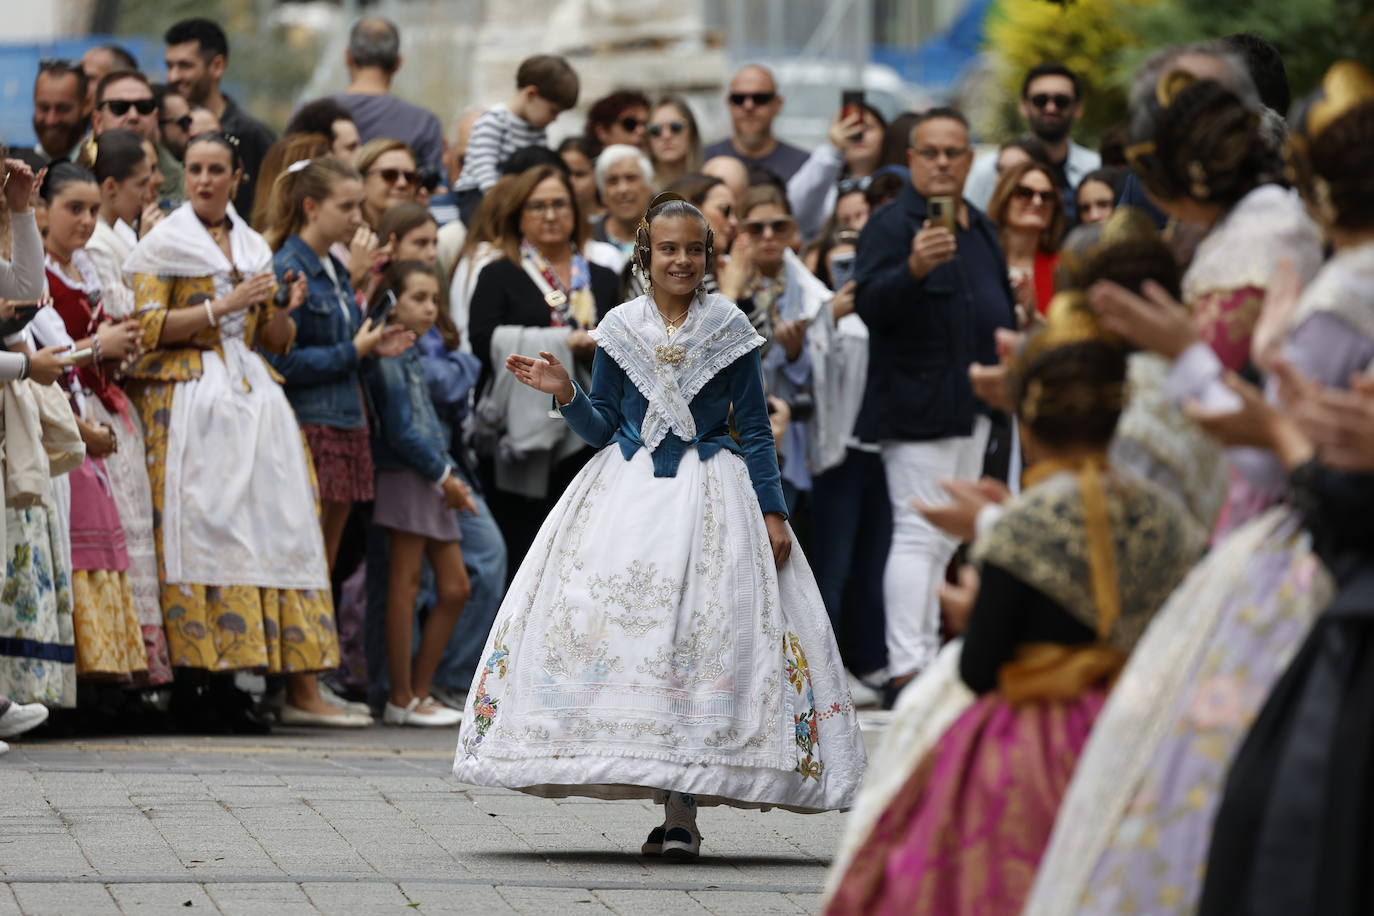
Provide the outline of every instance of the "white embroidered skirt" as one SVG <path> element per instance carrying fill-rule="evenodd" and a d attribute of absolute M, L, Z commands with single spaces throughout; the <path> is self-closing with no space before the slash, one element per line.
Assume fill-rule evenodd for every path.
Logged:
<path fill-rule="evenodd" d="M 460 730 L 454 773 L 462 782 L 513 788 L 548 797 L 653 798 L 665 789 L 696 794 L 700 803 L 820 811 L 849 807 L 864 769 L 864 752 L 840 657 L 812 574 L 795 540 L 789 563 L 776 570 L 763 520 L 743 459 L 724 451 L 703 463 L 689 447 L 674 478 L 657 478 L 645 449 L 627 462 L 614 444 L 593 458 L 566 491 L 543 525 L 493 624 Z"/>

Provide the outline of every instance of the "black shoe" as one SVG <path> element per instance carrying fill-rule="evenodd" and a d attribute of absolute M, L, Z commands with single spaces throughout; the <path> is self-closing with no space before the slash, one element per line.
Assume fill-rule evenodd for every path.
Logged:
<path fill-rule="evenodd" d="M 642 855 L 648 857 L 657 857 L 662 855 L 666 829 L 665 827 L 661 826 L 652 829 L 646 840 L 642 845 L 641 850 Z"/>

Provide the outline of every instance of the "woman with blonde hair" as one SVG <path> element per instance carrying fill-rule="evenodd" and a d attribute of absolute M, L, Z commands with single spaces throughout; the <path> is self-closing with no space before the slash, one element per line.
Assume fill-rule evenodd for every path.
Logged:
<path fill-rule="evenodd" d="M 288 134 L 279 139 L 268 148 L 259 167 L 259 176 L 255 188 L 253 207 L 249 222 L 257 230 L 266 234 L 269 230 L 268 222 L 271 217 L 271 195 L 277 179 L 288 165 L 330 154 L 331 140 L 324 134 L 310 133 L 306 134 Z"/>

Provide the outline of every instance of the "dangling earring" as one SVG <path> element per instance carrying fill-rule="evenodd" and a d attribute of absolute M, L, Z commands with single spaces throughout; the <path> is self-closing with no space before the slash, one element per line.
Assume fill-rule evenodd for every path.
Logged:
<path fill-rule="evenodd" d="M 1190 193 L 1196 200 L 1205 201 L 1210 197 L 1210 190 L 1207 184 L 1207 172 L 1198 160 L 1193 160 L 1188 163 L 1188 173 L 1190 180 Z"/>

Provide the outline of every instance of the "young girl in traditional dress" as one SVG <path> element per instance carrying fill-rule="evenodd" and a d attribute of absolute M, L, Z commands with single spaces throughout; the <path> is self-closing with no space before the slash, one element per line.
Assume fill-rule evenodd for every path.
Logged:
<path fill-rule="evenodd" d="M 864 751 L 835 641 L 812 575 L 789 529 L 762 385 L 759 349 L 764 341 L 732 301 L 699 290 L 713 239 L 701 212 L 674 194 L 657 197 L 639 227 L 635 252 L 650 291 L 608 313 L 597 331 L 591 393 L 572 382 L 567 369 L 549 354 L 509 357 L 506 368 L 525 384 L 552 395 L 566 422 L 599 451 L 574 480 L 542 526 L 493 625 L 459 738 L 454 774 L 463 782 L 508 787 L 547 797 L 655 798 L 665 803 L 665 823 L 650 832 L 642 853 L 688 858 L 698 855 L 697 805 L 773 806 L 811 813 L 848 807 L 864 768 Z"/>
<path fill-rule="evenodd" d="M 377 434 L 372 445 L 378 471 L 373 522 L 391 531 L 386 636 L 390 693 L 383 720 L 392 725 L 441 726 L 457 724 L 459 712 L 445 708 L 429 697 L 429 688 L 454 625 L 471 590 L 463 561 L 458 520 L 453 508 L 476 512 L 470 490 L 457 474 L 457 464 L 448 453 L 448 432 L 438 419 L 426 385 L 424 365 L 419 351 L 411 349 L 397 356 L 381 359 L 367 370 L 367 384 L 377 411 Z M 376 297 L 394 304 L 393 320 L 417 337 L 423 337 L 433 326 L 438 315 L 439 282 L 433 267 L 418 261 L 403 261 L 390 266 Z M 418 653 L 412 653 L 413 615 L 423 558 L 428 557 L 436 578 L 436 599 L 423 626 Z"/>

